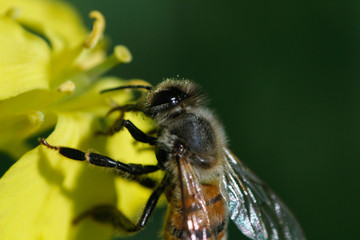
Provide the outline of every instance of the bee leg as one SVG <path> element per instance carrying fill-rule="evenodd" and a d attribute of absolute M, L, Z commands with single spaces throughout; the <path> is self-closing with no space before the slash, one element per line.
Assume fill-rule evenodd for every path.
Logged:
<path fill-rule="evenodd" d="M 115 171 L 115 175 L 122 177 L 130 181 L 134 181 L 141 185 L 142 186 L 149 189 L 153 189 L 158 185 L 158 181 L 155 180 L 145 175 L 136 175 L 124 174 L 124 172 L 122 171 Z"/>
<path fill-rule="evenodd" d="M 122 123 L 123 127 L 127 128 L 127 129 L 134 139 L 137 141 L 150 144 L 151 145 L 155 145 L 156 141 L 156 138 L 148 135 L 143 132 L 134 125 L 131 121 L 127 120 L 123 120 Z"/>
<path fill-rule="evenodd" d="M 126 105 L 114 107 L 108 112 L 106 116 L 108 116 L 112 113 L 116 111 L 119 111 L 119 115 L 118 117 L 111 126 L 111 127 L 104 131 L 98 131 L 97 130 L 96 135 L 102 135 L 111 136 L 120 131 L 123 127 L 122 121 L 123 121 L 124 116 L 125 112 L 134 112 L 141 111 L 137 106 L 136 104 L 126 104 Z"/>
<path fill-rule="evenodd" d="M 58 151 L 62 155 L 68 158 L 75 160 L 82 161 L 86 161 L 91 164 L 98 166 L 104 167 L 111 168 L 135 175 L 145 174 L 149 173 L 154 172 L 160 169 L 157 165 L 152 165 L 130 164 L 126 164 L 103 155 L 95 153 L 88 152 L 88 153 L 72 148 L 57 146 L 50 145 L 44 138 L 38 138 L 39 143 L 51 149 Z"/>
<path fill-rule="evenodd" d="M 147 132 L 148 135 L 153 135 L 157 133 L 157 129 L 155 128 L 153 128 L 148 131 Z"/>
<path fill-rule="evenodd" d="M 155 208 L 158 201 L 165 188 L 165 181 L 162 182 L 153 192 L 150 196 L 147 202 L 143 212 L 136 225 L 130 220 L 120 211 L 114 206 L 110 205 L 100 205 L 93 208 L 83 213 L 79 216 L 73 220 L 73 224 L 78 224 L 83 218 L 90 217 L 99 222 L 112 224 L 114 228 L 125 231 L 130 232 L 135 232 L 141 230 L 146 224 L 150 216 Z"/>
<path fill-rule="evenodd" d="M 132 222 L 120 211 L 114 206 L 110 205 L 98 205 L 84 212 L 75 218 L 72 222 L 75 225 L 82 221 L 83 219 L 87 218 L 91 218 L 95 220 L 96 221 L 103 223 L 110 223 L 116 228 L 129 232 L 137 227 L 136 226 L 133 222 Z"/>

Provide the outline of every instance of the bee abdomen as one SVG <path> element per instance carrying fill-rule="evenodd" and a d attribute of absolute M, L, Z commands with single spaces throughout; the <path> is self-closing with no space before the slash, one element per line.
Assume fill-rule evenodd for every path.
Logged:
<path fill-rule="evenodd" d="M 206 201 L 205 208 L 191 198 L 187 199 L 185 203 L 185 208 L 182 207 L 171 202 L 168 217 L 164 239 L 167 240 L 174 240 L 179 239 L 183 240 L 194 239 L 194 235 L 198 239 L 205 240 L 203 239 L 222 240 L 226 239 L 227 213 L 226 203 L 222 195 L 217 192 L 210 189 L 214 187 L 203 187 L 208 190 L 208 198 L 204 200 Z M 191 226 L 187 223 L 190 219 L 194 226 L 194 230 L 190 230 Z"/>
<path fill-rule="evenodd" d="M 220 240 L 224 239 L 225 235 L 225 232 L 224 232 L 226 224 L 227 224 L 225 220 L 217 224 L 209 229 L 201 229 L 193 232 L 192 234 L 196 236 L 196 239 L 202 239 L 200 240 L 207 239 L 212 239 Z M 168 239 L 179 239 L 183 240 L 188 239 L 193 239 L 189 232 L 185 229 L 178 229 L 174 228 L 171 233 L 172 237 Z M 169 238 L 164 238 L 167 239 Z"/>

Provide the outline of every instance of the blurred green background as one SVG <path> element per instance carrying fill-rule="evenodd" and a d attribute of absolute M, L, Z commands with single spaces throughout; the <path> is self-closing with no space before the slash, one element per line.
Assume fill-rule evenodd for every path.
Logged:
<path fill-rule="evenodd" d="M 142 78 L 155 85 L 166 78 L 188 78 L 200 84 L 211 100 L 210 105 L 220 117 L 227 131 L 231 150 L 277 192 L 295 214 L 309 239 L 358 239 L 360 187 L 360 149 L 359 145 L 360 127 L 359 121 L 360 81 L 360 1 L 297 1 L 223 1 L 199 0 L 195 1 L 123 0 L 104 0 L 100 1 L 74 0 L 71 2 L 80 9 L 90 29 L 91 21 L 87 19 L 88 12 L 95 9 L 100 11 L 105 15 L 107 22 L 106 34 L 112 39 L 112 44 L 125 44 L 132 52 L 134 59 L 131 64 L 120 66 L 110 73 L 125 78 Z M 129 239 L 154 239 L 161 231 L 164 210 L 158 210 L 145 230 Z M 229 239 L 245 239 L 232 224 L 229 230 Z"/>

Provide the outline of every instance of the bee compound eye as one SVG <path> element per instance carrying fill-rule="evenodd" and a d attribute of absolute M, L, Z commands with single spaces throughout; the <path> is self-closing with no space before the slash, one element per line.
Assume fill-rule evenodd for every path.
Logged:
<path fill-rule="evenodd" d="M 170 89 L 165 89 L 167 90 L 163 90 L 155 94 L 152 100 L 152 106 L 157 106 L 165 104 L 175 105 L 179 102 L 179 98 L 178 93 Z"/>

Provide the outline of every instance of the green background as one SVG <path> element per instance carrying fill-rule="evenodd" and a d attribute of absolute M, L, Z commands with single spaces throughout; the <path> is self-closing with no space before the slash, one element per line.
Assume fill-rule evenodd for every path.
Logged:
<path fill-rule="evenodd" d="M 359 238 L 360 154 L 359 140 L 360 132 L 360 1 L 303 0 L 283 1 L 232 1 L 186 0 L 179 1 L 139 0 L 124 0 L 80 1 L 72 1 L 82 12 L 85 19 L 89 10 L 98 9 L 105 15 L 107 22 L 106 32 L 115 44 L 126 44 L 135 58 L 131 64 L 120 66 L 112 73 L 125 78 L 142 78 L 154 84 L 170 77 L 188 78 L 200 84 L 211 100 L 210 105 L 220 117 L 227 131 L 231 149 L 280 195 L 297 217 L 309 239 L 355 239 Z M 146 232 L 139 235 L 137 239 L 147 239 L 161 232 L 162 212 L 157 212 Z M 239 231 L 231 224 L 228 239 L 240 239 Z"/>
<path fill-rule="evenodd" d="M 323 0 L 263 1 L 161 0 L 104 0 L 100 1 L 74 0 L 71 2 L 80 9 L 90 29 L 91 21 L 86 19 L 88 12 L 95 9 L 103 12 L 107 21 L 106 33 L 112 40 L 112 44 L 125 44 L 132 52 L 134 59 L 132 63 L 118 67 L 110 73 L 125 78 L 142 78 L 155 85 L 166 78 L 187 78 L 199 83 L 210 98 L 210 105 L 221 119 L 226 129 L 231 150 L 276 191 L 296 215 L 309 239 L 355 239 L 359 238 L 360 155 L 359 139 L 360 133 L 359 114 L 360 68 L 360 2 Z M 154 239 L 161 232 L 164 210 L 159 209 L 155 214 L 146 229 L 130 239 Z M 229 239 L 244 239 L 234 225 L 229 226 Z"/>

